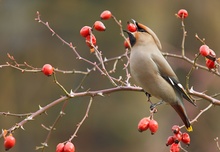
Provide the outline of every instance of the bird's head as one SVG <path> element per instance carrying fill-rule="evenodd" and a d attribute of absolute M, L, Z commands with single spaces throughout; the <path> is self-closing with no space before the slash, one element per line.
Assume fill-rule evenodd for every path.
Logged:
<path fill-rule="evenodd" d="M 154 32 L 148 27 L 140 23 L 139 23 L 132 19 L 132 20 L 136 26 L 137 28 L 138 29 L 134 32 L 133 33 L 125 30 L 123 31 L 126 32 L 128 34 L 131 46 L 132 47 L 139 42 L 143 42 L 153 40 L 153 41 L 157 46 L 160 51 L 162 48 L 161 44 L 158 38 Z"/>

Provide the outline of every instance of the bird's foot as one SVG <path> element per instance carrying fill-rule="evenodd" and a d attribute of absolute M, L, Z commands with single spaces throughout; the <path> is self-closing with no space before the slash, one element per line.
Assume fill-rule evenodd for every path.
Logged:
<path fill-rule="evenodd" d="M 156 109 L 156 106 L 163 104 L 164 101 L 162 100 L 158 102 L 153 104 L 154 103 L 151 103 L 150 108 L 151 111 L 155 111 L 153 110 Z"/>

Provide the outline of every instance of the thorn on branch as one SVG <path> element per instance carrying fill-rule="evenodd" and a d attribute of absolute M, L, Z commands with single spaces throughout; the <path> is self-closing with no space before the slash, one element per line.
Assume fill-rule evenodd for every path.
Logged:
<path fill-rule="evenodd" d="M 24 120 L 29 121 L 34 120 L 32 116 L 29 116 Z"/>
<path fill-rule="evenodd" d="M 97 95 L 104 97 L 103 93 L 102 92 L 98 92 L 100 93 L 97 93 Z"/>
<path fill-rule="evenodd" d="M 41 125 L 45 130 L 50 131 L 52 129 L 47 127 L 43 124 L 41 124 Z"/>
<path fill-rule="evenodd" d="M 48 144 L 46 143 L 41 143 L 44 147 L 48 147 Z"/>
<path fill-rule="evenodd" d="M 60 111 L 60 115 L 61 117 L 66 114 L 62 111 Z"/>
<path fill-rule="evenodd" d="M 217 148 L 220 152 L 220 145 L 219 147 L 218 137 L 216 137 L 215 139 L 214 137 L 214 142 L 215 140 Z"/>
<path fill-rule="evenodd" d="M 25 130 L 23 126 L 23 125 L 19 127 L 23 130 Z"/>

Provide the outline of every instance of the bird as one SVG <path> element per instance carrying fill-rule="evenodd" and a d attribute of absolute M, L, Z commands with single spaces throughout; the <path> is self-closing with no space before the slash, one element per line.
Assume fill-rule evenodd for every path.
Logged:
<path fill-rule="evenodd" d="M 132 32 L 124 30 L 128 35 L 131 47 L 130 58 L 130 72 L 132 77 L 139 86 L 143 88 L 143 89 L 149 96 L 153 96 L 171 105 L 178 114 L 182 120 L 188 132 L 189 131 L 193 131 L 193 129 L 189 119 L 187 115 L 186 110 L 183 103 L 183 98 L 184 98 L 196 107 L 194 100 L 187 93 L 184 88 L 180 83 L 177 76 L 161 52 L 162 48 L 160 41 L 156 34 L 148 27 L 141 23 L 139 23 L 134 20 L 133 21 L 137 28 L 136 32 Z"/>

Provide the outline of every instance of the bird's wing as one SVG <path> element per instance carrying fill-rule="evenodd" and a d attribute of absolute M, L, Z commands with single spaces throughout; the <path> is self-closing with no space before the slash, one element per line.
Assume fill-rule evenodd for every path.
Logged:
<path fill-rule="evenodd" d="M 187 93 L 182 85 L 180 84 L 178 79 L 176 75 L 172 69 L 169 64 L 163 56 L 161 53 L 162 58 L 161 56 L 160 58 L 152 56 L 153 61 L 157 64 L 158 70 L 161 76 L 176 90 L 181 94 L 183 98 L 184 98 L 195 106 L 196 106 L 195 102 L 194 101 Z M 158 60 L 159 59 L 161 60 Z"/>
<path fill-rule="evenodd" d="M 195 106 L 196 106 L 195 102 L 194 101 L 187 93 L 183 87 L 178 81 L 173 78 L 166 76 L 162 76 L 172 87 L 180 93 L 183 97 L 184 98 Z"/>

